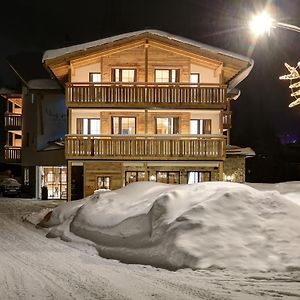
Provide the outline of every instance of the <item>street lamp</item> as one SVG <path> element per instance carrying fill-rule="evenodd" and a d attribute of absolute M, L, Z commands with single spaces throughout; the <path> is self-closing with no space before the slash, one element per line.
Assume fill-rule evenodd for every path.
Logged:
<path fill-rule="evenodd" d="M 260 14 L 253 16 L 249 23 L 250 30 L 256 35 L 254 36 L 259 36 L 266 33 L 269 34 L 272 28 L 281 28 L 289 30 L 300 33 L 300 27 L 286 23 L 278 22 L 274 19 L 265 11 Z M 291 67 L 289 64 L 285 63 L 285 66 L 290 73 L 279 77 L 280 80 L 290 80 L 289 88 L 291 89 L 291 95 L 296 100 L 289 104 L 289 108 L 300 104 L 300 81 L 294 82 L 300 79 L 300 63 L 299 61 L 296 67 Z"/>
<path fill-rule="evenodd" d="M 252 32 L 257 36 L 267 33 L 269 34 L 271 29 L 274 28 L 281 28 L 293 31 L 298 32 L 300 33 L 300 27 L 293 25 L 285 23 L 279 22 L 272 18 L 268 12 L 264 11 L 258 15 L 254 15 L 251 19 L 249 23 L 249 26 Z"/>

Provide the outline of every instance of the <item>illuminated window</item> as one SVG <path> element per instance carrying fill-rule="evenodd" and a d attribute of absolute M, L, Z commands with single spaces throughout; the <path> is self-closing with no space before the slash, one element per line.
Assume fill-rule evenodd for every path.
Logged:
<path fill-rule="evenodd" d="M 201 83 L 200 82 L 200 74 L 198 73 L 191 73 L 190 76 L 190 83 L 195 84 Z"/>
<path fill-rule="evenodd" d="M 157 171 L 156 174 L 156 181 L 161 183 L 174 184 L 179 184 L 180 182 L 180 172 L 178 171 Z"/>
<path fill-rule="evenodd" d="M 126 171 L 125 174 L 125 183 L 126 185 L 133 182 L 144 181 L 145 181 L 145 172 L 141 171 Z"/>
<path fill-rule="evenodd" d="M 201 182 L 210 181 L 211 181 L 211 172 L 207 171 L 190 171 L 192 172 L 188 172 L 188 184 L 192 184 Z"/>
<path fill-rule="evenodd" d="M 190 121 L 190 133 L 193 134 L 211 134 L 211 119 L 194 119 Z"/>
<path fill-rule="evenodd" d="M 121 69 L 117 68 L 112 70 L 112 81 L 115 82 L 136 82 L 136 69 Z"/>
<path fill-rule="evenodd" d="M 97 188 L 100 189 L 110 189 L 110 177 L 97 177 Z"/>
<path fill-rule="evenodd" d="M 102 81 L 102 78 L 101 73 L 91 72 L 89 74 L 89 82 L 96 83 L 98 83 Z"/>
<path fill-rule="evenodd" d="M 179 82 L 179 70 L 177 69 L 156 69 L 155 72 L 155 82 L 160 83 L 172 83 Z"/>
<path fill-rule="evenodd" d="M 112 117 L 112 125 L 113 123 L 112 130 L 112 134 L 135 134 L 136 132 L 136 118 L 134 117 Z"/>
<path fill-rule="evenodd" d="M 179 117 L 157 117 L 155 120 L 156 130 L 156 134 L 179 134 Z"/>
<path fill-rule="evenodd" d="M 27 186 L 29 185 L 29 168 L 24 168 L 24 185 Z"/>
<path fill-rule="evenodd" d="M 87 134 L 96 135 L 100 134 L 100 119 L 96 118 L 77 118 L 77 134 Z"/>
<path fill-rule="evenodd" d="M 67 193 L 67 168 L 65 167 L 41 167 L 41 172 L 42 186 L 46 186 L 48 191 L 48 198 L 51 199 L 66 199 Z"/>

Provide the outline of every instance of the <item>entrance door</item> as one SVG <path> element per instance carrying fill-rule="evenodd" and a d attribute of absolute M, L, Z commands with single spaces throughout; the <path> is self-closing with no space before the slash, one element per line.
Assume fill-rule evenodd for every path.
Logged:
<path fill-rule="evenodd" d="M 57 167 L 59 166 L 48 166 L 46 167 L 41 167 L 41 179 L 42 187 L 46 187 L 47 189 L 47 195 L 46 195 L 48 199 L 66 199 L 67 193 L 67 178 L 66 174 L 67 170 L 65 166 Z"/>
<path fill-rule="evenodd" d="M 71 200 L 78 200 L 83 198 L 84 197 L 83 192 L 83 181 L 84 183 L 83 176 L 83 166 L 72 166 L 71 175 Z"/>

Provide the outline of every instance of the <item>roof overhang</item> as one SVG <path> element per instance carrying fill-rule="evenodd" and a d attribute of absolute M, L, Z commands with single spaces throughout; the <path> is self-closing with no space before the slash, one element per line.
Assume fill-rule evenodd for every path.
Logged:
<path fill-rule="evenodd" d="M 175 51 L 179 54 L 190 57 L 193 60 L 203 61 L 208 65 L 215 68 L 222 66 L 223 68 L 224 83 L 228 85 L 229 90 L 233 89 L 240 82 L 247 77 L 254 65 L 254 61 L 250 58 L 228 51 L 201 43 L 185 38 L 179 36 L 156 30 L 142 30 L 123 34 L 90 42 L 63 48 L 46 51 L 43 56 L 43 62 L 46 67 L 57 78 L 61 81 L 65 81 L 67 77 L 71 63 L 79 63 L 89 57 L 89 59 L 98 59 L 99 57 L 108 55 L 112 53 L 125 50 L 129 47 L 137 47 L 147 43 L 156 47 L 160 47 L 168 51 Z"/>

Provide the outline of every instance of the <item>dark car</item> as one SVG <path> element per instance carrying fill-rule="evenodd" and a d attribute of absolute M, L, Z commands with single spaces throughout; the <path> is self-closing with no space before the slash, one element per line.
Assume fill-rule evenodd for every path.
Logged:
<path fill-rule="evenodd" d="M 12 178 L 5 178 L 1 180 L 0 181 L 0 194 L 2 194 L 4 196 L 20 196 L 21 190 L 21 185 L 16 179 Z"/>

